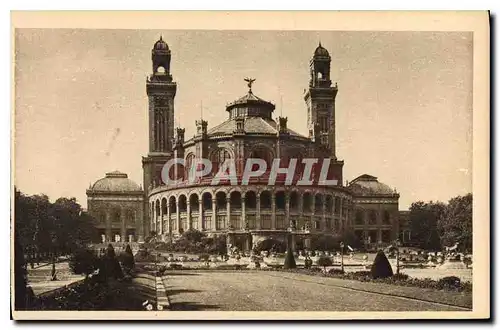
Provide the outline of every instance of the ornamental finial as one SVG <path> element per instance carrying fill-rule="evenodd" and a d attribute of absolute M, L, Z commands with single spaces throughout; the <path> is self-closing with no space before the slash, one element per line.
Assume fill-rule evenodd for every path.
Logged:
<path fill-rule="evenodd" d="M 252 85 L 255 81 L 257 79 L 251 78 L 245 78 L 244 81 L 245 81 L 249 84 L 246 85 L 249 87 L 249 93 L 252 93 Z"/>

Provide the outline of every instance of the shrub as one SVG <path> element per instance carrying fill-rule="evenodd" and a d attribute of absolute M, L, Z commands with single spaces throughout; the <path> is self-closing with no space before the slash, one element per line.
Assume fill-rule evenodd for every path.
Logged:
<path fill-rule="evenodd" d="M 399 274 L 395 274 L 392 276 L 392 280 L 393 279 L 397 281 L 404 281 L 408 280 L 409 276 L 406 274 L 401 273 Z"/>
<path fill-rule="evenodd" d="M 317 265 L 323 267 L 326 273 L 326 267 L 330 266 L 334 263 L 332 261 L 329 257 L 323 256 L 322 256 L 316 261 Z"/>
<path fill-rule="evenodd" d="M 461 284 L 460 278 L 459 278 L 455 276 L 446 276 L 448 277 L 441 278 L 438 282 L 438 286 L 439 288 L 450 289 L 456 289 L 460 288 Z"/>
<path fill-rule="evenodd" d="M 296 268 L 296 264 L 294 256 L 292 251 L 291 248 L 288 248 L 288 250 L 286 254 L 283 268 L 287 269 L 291 269 Z"/>
<path fill-rule="evenodd" d="M 70 257 L 69 266 L 71 270 L 74 274 L 82 274 L 87 277 L 97 269 L 98 265 L 98 259 L 96 255 L 91 251 L 87 249 L 82 249 L 77 251 Z"/>
<path fill-rule="evenodd" d="M 333 268 L 328 271 L 328 274 L 333 275 L 344 275 L 345 273 L 345 272 L 339 269 L 338 269 Z"/>
<path fill-rule="evenodd" d="M 392 268 L 387 258 L 382 250 L 379 250 L 379 251 L 376 256 L 371 268 L 371 276 L 376 279 L 377 278 L 385 278 L 393 276 L 393 273 Z"/>
<path fill-rule="evenodd" d="M 286 251 L 286 243 L 283 242 L 275 239 L 269 238 L 258 242 L 254 248 L 254 252 L 256 253 L 260 253 L 262 251 L 271 251 L 271 250 L 275 252 L 282 253 Z"/>
<path fill-rule="evenodd" d="M 177 269 L 181 269 L 183 268 L 181 264 L 179 264 L 171 263 L 170 266 L 171 269 L 175 269 L 179 270 Z"/>

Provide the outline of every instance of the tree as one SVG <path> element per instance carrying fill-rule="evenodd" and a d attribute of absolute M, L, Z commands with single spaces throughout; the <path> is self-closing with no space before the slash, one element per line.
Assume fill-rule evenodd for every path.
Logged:
<path fill-rule="evenodd" d="M 325 256 L 321 256 L 317 261 L 317 265 L 323 267 L 325 272 L 326 272 L 326 267 L 331 266 L 333 263 L 331 259 L 329 257 Z"/>
<path fill-rule="evenodd" d="M 23 249 L 18 235 L 16 235 L 14 242 L 15 243 L 14 260 L 14 277 L 15 281 L 14 285 L 15 295 L 15 310 L 21 310 L 26 309 L 28 304 L 27 276 L 26 262 L 25 261 Z"/>
<path fill-rule="evenodd" d="M 288 249 L 285 256 L 284 267 L 282 268 L 287 269 L 292 269 L 296 268 L 296 264 L 294 256 L 292 251 L 291 248 L 288 248 Z"/>
<path fill-rule="evenodd" d="M 87 249 L 80 249 L 75 252 L 71 256 L 69 264 L 70 268 L 74 274 L 83 274 L 86 278 L 97 269 L 98 265 L 98 259 L 96 255 L 91 250 Z"/>
<path fill-rule="evenodd" d="M 86 245 L 91 242 L 99 242 L 99 237 L 95 225 L 94 219 L 82 210 L 81 206 L 77 203 L 75 198 L 58 198 L 55 203 L 51 203 L 46 195 L 40 195 L 26 196 L 16 189 L 15 192 L 15 221 L 14 226 L 22 245 L 29 254 L 30 261 L 36 258 L 38 262 L 41 256 L 45 258 L 52 257 L 56 254 L 68 254 Z"/>
<path fill-rule="evenodd" d="M 446 207 L 444 203 L 438 202 L 427 202 L 418 201 L 420 202 L 415 202 L 410 206 L 409 221 L 410 228 L 412 235 L 412 240 L 418 243 L 420 248 L 431 250 L 441 250 L 441 244 L 438 229 L 438 221 L 444 212 Z"/>
<path fill-rule="evenodd" d="M 458 249 L 463 252 L 468 252 L 472 251 L 472 206 L 473 198 L 471 193 L 464 196 L 460 196 L 450 199 L 444 211 L 439 219 L 439 227 L 441 234 L 441 240 L 444 246 L 451 246 L 458 242 Z"/>
<path fill-rule="evenodd" d="M 377 278 L 384 278 L 393 276 L 393 273 L 392 268 L 386 256 L 382 250 L 379 250 L 371 267 L 371 272 L 372 278 L 376 279 Z"/>

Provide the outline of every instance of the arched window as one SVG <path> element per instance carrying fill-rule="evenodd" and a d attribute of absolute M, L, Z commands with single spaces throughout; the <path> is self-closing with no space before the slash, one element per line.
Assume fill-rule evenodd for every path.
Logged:
<path fill-rule="evenodd" d="M 176 213 L 176 198 L 173 196 L 172 195 L 169 199 L 169 210 L 171 215 L 175 215 Z"/>
<path fill-rule="evenodd" d="M 106 222 L 106 215 L 105 213 L 101 211 L 102 212 L 99 212 L 98 220 L 101 224 L 105 224 Z"/>
<path fill-rule="evenodd" d="M 222 165 L 227 159 L 231 159 L 231 156 L 228 150 L 224 148 L 219 148 L 219 149 L 212 153 L 211 162 L 212 160 L 212 170 L 214 174 L 215 175 L 219 170 Z"/>
<path fill-rule="evenodd" d="M 202 197 L 203 205 L 203 209 L 206 210 L 212 210 L 212 196 L 209 192 L 205 192 Z"/>
<path fill-rule="evenodd" d="M 227 206 L 227 200 L 226 193 L 224 192 L 219 191 L 216 195 L 216 206 L 217 210 L 226 210 Z"/>
<path fill-rule="evenodd" d="M 362 210 L 357 210 L 356 213 L 355 220 L 355 224 L 358 225 L 362 225 L 364 222 L 364 218 L 363 220 L 364 215 Z"/>
<path fill-rule="evenodd" d="M 199 199 L 197 194 L 192 194 L 189 199 L 190 203 L 190 209 L 191 213 L 198 213 L 199 211 Z"/>
<path fill-rule="evenodd" d="M 286 206 L 286 202 L 285 193 L 284 191 L 277 191 L 275 197 L 276 205 L 276 209 L 279 210 L 285 210 Z"/>
<path fill-rule="evenodd" d="M 254 191 L 247 191 L 245 195 L 245 205 L 246 209 L 256 209 L 257 202 L 256 199 L 256 195 Z"/>
<path fill-rule="evenodd" d="M 269 149 L 268 149 L 264 147 L 258 147 L 254 149 L 253 149 L 251 153 L 249 158 L 252 158 L 261 159 L 265 161 L 267 166 L 267 170 L 269 171 L 271 167 L 272 163 L 272 154 Z"/>
<path fill-rule="evenodd" d="M 165 215 L 168 213 L 167 210 L 167 202 L 166 198 L 163 198 L 161 202 L 162 214 Z"/>
<path fill-rule="evenodd" d="M 290 210 L 293 211 L 297 211 L 299 208 L 299 196 L 297 192 L 296 191 L 292 191 L 290 194 Z"/>
<path fill-rule="evenodd" d="M 377 222 L 377 214 L 375 210 L 370 210 L 369 213 L 369 224 L 371 225 L 375 225 Z"/>
<path fill-rule="evenodd" d="M 232 191 L 230 195 L 230 201 L 231 209 L 241 209 L 242 202 L 241 193 L 238 191 Z"/>
<path fill-rule="evenodd" d="M 195 163 L 195 155 L 192 153 L 191 153 L 187 155 L 185 161 L 185 165 L 184 170 L 185 168 L 185 174 L 184 178 L 188 180 L 189 176 L 191 170 Z"/>
<path fill-rule="evenodd" d="M 187 199 L 185 195 L 180 195 L 179 198 L 179 211 L 182 212 L 186 212 L 187 208 Z"/>
<path fill-rule="evenodd" d="M 384 213 L 384 224 L 391 224 L 391 216 L 389 211 L 385 210 Z"/>
<path fill-rule="evenodd" d="M 315 207 L 314 207 L 316 215 L 317 214 L 322 214 L 323 212 L 323 206 L 324 202 L 323 199 L 323 195 L 319 194 L 318 194 L 316 195 L 315 196 Z"/>
<path fill-rule="evenodd" d="M 309 192 L 305 192 L 303 196 L 303 211 L 306 212 L 311 212 L 312 210 L 312 197 L 310 193 Z"/>
<path fill-rule="evenodd" d="M 271 208 L 272 200 L 271 194 L 268 190 L 264 191 L 260 194 L 260 205 L 261 209 L 269 209 Z"/>

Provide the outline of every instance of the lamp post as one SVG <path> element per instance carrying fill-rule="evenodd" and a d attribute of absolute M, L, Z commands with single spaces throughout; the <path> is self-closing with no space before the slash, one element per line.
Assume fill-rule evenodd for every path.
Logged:
<path fill-rule="evenodd" d="M 344 243 L 342 242 L 340 243 L 341 251 L 341 270 L 343 274 L 344 271 L 344 266 L 343 257 Z"/>
<path fill-rule="evenodd" d="M 400 271 L 399 258 L 399 254 L 400 240 L 398 239 L 397 238 L 395 242 L 396 250 L 396 273 L 398 276 Z"/>

